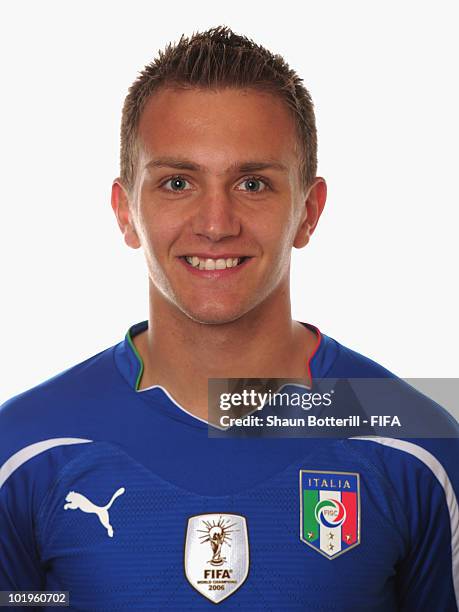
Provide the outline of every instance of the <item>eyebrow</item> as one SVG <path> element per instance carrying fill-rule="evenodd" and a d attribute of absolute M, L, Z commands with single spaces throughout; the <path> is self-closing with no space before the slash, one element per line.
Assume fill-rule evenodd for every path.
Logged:
<path fill-rule="evenodd" d="M 237 162 L 228 167 L 224 172 L 224 173 L 228 174 L 235 171 L 238 172 L 247 173 L 262 170 L 271 169 L 286 172 L 288 171 L 288 167 L 279 162 L 272 160 L 268 160 L 266 161 L 253 161 Z M 161 157 L 163 158 L 152 159 L 146 164 L 145 168 L 159 168 L 166 167 L 180 170 L 199 171 L 207 172 L 206 168 L 187 159 L 168 157 Z"/>

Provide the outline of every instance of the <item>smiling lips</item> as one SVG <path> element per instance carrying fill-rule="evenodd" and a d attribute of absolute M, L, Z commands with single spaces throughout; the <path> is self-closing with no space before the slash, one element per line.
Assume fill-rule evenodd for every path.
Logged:
<path fill-rule="evenodd" d="M 228 257 L 228 256 L 216 258 L 204 257 L 193 255 L 181 257 L 187 264 L 196 270 L 207 271 L 212 271 L 216 270 L 220 271 L 235 268 L 250 258 L 245 256 L 239 257 Z"/>

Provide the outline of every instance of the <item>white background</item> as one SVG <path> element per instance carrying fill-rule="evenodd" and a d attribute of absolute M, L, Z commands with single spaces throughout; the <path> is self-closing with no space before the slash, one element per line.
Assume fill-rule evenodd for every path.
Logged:
<path fill-rule="evenodd" d="M 52 1 L 2 2 L 0 47 L 1 67 L 1 320 L 2 324 L 0 401 L 7 398 L 120 341 L 130 325 L 148 317 L 146 270 L 141 253 L 125 247 L 110 207 L 110 184 L 118 172 L 119 126 L 122 102 L 137 73 L 167 42 L 222 23 L 283 55 L 303 78 L 315 101 L 319 136 L 319 173 L 328 180 L 329 201 L 310 246 L 293 256 L 292 291 L 293 317 L 316 324 L 324 333 L 373 358 L 401 376 L 434 377 L 458 376 L 457 267 L 459 106 L 457 59 L 459 55 L 456 2 L 337 1 L 268 2 L 261 1 L 127 2 Z"/>

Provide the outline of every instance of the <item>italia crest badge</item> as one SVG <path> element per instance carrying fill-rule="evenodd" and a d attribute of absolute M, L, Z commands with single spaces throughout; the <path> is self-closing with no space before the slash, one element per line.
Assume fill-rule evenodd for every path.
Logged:
<path fill-rule="evenodd" d="M 299 478 L 300 494 L 300 539 L 305 543 L 330 560 L 339 556 L 360 544 L 360 478 L 358 473 L 300 470 Z"/>

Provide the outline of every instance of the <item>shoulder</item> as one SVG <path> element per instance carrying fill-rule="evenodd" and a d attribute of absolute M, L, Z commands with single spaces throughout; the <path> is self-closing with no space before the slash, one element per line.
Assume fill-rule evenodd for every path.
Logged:
<path fill-rule="evenodd" d="M 459 473 L 455 467 L 459 458 L 459 427 L 457 421 L 446 409 L 414 387 L 415 380 L 401 378 L 378 362 L 342 344 L 333 338 L 323 335 L 325 354 L 331 355 L 325 378 L 337 379 L 343 390 L 346 407 L 358 408 L 363 416 L 379 415 L 398 416 L 402 427 L 389 427 L 382 421 L 376 422 L 370 435 L 355 434 L 356 437 L 346 440 L 345 445 L 349 450 L 362 456 L 375 470 L 380 472 L 399 489 L 402 495 L 407 479 L 421 483 L 433 482 L 437 491 L 451 501 L 452 494 L 459 495 Z"/>
<path fill-rule="evenodd" d="M 349 438 L 345 443 L 349 450 L 361 455 L 389 480 L 400 483 L 400 489 L 403 490 L 408 481 L 404 480 L 405 478 L 417 480 L 425 484 L 427 479 L 436 481 L 447 494 L 459 494 L 459 479 L 455 467 L 459 454 L 459 438 L 418 438 L 406 439 L 374 435 Z"/>
<path fill-rule="evenodd" d="M 108 378 L 113 375 L 113 346 L 103 351 L 69 368 L 36 386 L 9 399 L 0 408 L 0 467 L 15 453 L 33 444 L 42 444 L 51 439 L 64 437 L 65 432 L 78 433 L 79 427 L 75 424 L 84 417 L 84 407 L 89 405 L 91 398 L 101 396 L 109 383 Z M 78 435 L 65 436 L 69 439 L 78 439 Z"/>
<path fill-rule="evenodd" d="M 341 396 L 361 410 L 360 414 L 391 417 L 397 416 L 401 422 L 401 426 L 394 435 L 399 438 L 459 438 L 459 427 L 457 421 L 445 408 L 419 390 L 416 379 L 404 379 L 373 359 L 342 344 L 329 336 L 322 334 L 322 347 L 317 352 L 317 361 L 313 370 L 313 376 L 318 382 L 322 379 L 335 379 L 340 387 Z M 385 424 L 381 421 L 375 425 L 376 433 L 385 436 Z"/>
<path fill-rule="evenodd" d="M 111 347 L 68 369 L 32 388 L 10 399 L 0 407 L 0 548 L 4 549 L 9 560 L 6 567 L 7 579 L 0 566 L 0 583 L 10 585 L 9 576 L 16 587 L 34 584 L 38 588 L 45 580 L 38 553 L 37 525 L 43 503 L 67 466 L 85 457 L 91 449 L 94 438 L 88 426 L 93 406 L 91 398 L 103 398 L 103 390 L 109 376 L 113 375 Z"/>
<path fill-rule="evenodd" d="M 332 377 L 356 377 L 393 378 L 397 375 L 373 359 L 343 344 L 331 336 L 321 333 L 321 344 L 314 358 L 318 363 L 316 375 L 320 376 L 321 374 Z"/>

